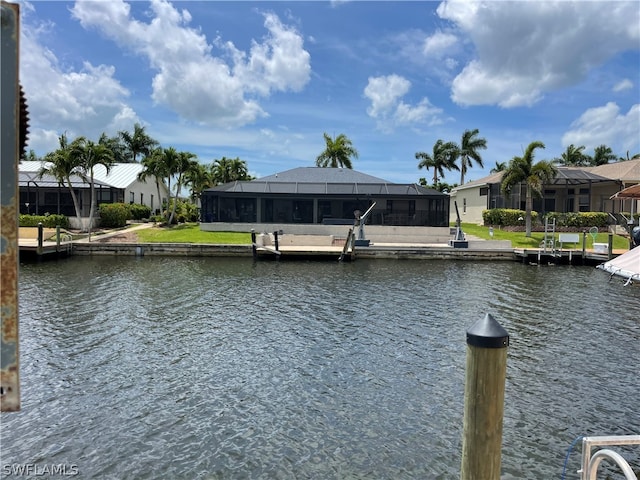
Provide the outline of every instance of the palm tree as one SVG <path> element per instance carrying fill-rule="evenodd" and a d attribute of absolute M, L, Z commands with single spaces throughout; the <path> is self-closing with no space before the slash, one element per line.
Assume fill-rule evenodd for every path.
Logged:
<path fill-rule="evenodd" d="M 323 134 L 326 145 L 326 149 L 316 158 L 316 165 L 319 167 L 329 167 L 333 168 L 342 167 L 352 169 L 351 157 L 358 159 L 358 152 L 353 146 L 351 140 L 344 134 L 340 134 L 334 139 L 330 137 L 327 133 Z"/>
<path fill-rule="evenodd" d="M 198 162 L 194 162 L 191 169 L 185 172 L 184 181 L 185 186 L 189 186 L 191 190 L 191 197 L 193 201 L 200 199 L 203 190 L 213 186 L 213 181 L 210 169 L 209 169 L 204 165 Z"/>
<path fill-rule="evenodd" d="M 594 148 L 594 155 L 591 159 L 590 164 L 596 166 L 606 164 L 613 162 L 617 160 L 617 156 L 613 152 L 611 148 L 603 144 Z"/>
<path fill-rule="evenodd" d="M 85 181 L 88 181 L 90 185 L 90 206 L 87 231 L 91 231 L 92 222 L 96 207 L 96 199 L 94 179 L 94 170 L 97 165 L 103 165 L 108 173 L 114 162 L 113 152 L 109 147 L 108 143 L 98 143 L 88 140 L 84 137 L 79 137 L 74 140 L 70 146 L 72 156 L 78 159 L 79 167 L 79 172 Z M 100 139 L 107 139 L 104 135 Z"/>
<path fill-rule="evenodd" d="M 500 172 L 505 171 L 507 167 L 507 163 L 505 162 L 496 162 L 495 167 L 490 170 L 490 173 L 496 173 Z"/>
<path fill-rule="evenodd" d="M 459 170 L 458 166 L 455 163 L 455 152 L 457 147 L 454 142 L 444 142 L 440 139 L 433 145 L 433 150 L 431 155 L 424 152 L 417 152 L 414 157 L 421 160 L 417 167 L 426 169 L 433 168 L 433 188 L 437 190 L 438 178 L 444 178 L 445 175 L 444 170 Z"/>
<path fill-rule="evenodd" d="M 197 161 L 191 160 L 197 156 L 189 152 L 177 152 L 177 156 L 173 157 L 171 162 L 168 166 L 171 175 L 176 177 L 176 192 L 175 194 L 171 212 L 168 222 L 171 226 L 175 215 L 178 199 L 180 196 L 182 186 L 183 186 L 185 174 L 194 167 L 193 163 L 197 163 Z"/>
<path fill-rule="evenodd" d="M 158 142 L 145 133 L 145 128 L 138 123 L 135 123 L 133 133 L 125 131 L 120 131 L 119 134 L 129 155 L 131 156 L 133 163 L 137 163 L 137 154 L 149 155 L 152 149 L 158 145 Z"/>
<path fill-rule="evenodd" d="M 160 210 L 162 210 L 162 198 L 160 188 L 161 181 L 164 182 L 164 179 L 170 177 L 166 170 L 166 167 L 164 161 L 164 151 L 160 146 L 152 150 L 149 155 L 145 156 L 141 162 L 144 168 L 138 175 L 138 179 L 144 182 L 149 177 L 153 177 L 157 188 L 158 200 L 160 206 Z"/>
<path fill-rule="evenodd" d="M 478 129 L 467 130 L 462 134 L 461 143 L 457 148 L 455 155 L 455 159 L 460 158 L 461 162 L 460 168 L 461 176 L 460 185 L 464 185 L 464 179 L 467 172 L 468 168 L 473 166 L 472 160 L 476 162 L 479 167 L 483 168 L 483 164 L 481 156 L 478 151 L 479 150 L 487 148 L 486 143 L 487 145 L 486 139 L 476 136 L 480 133 Z"/>
<path fill-rule="evenodd" d="M 573 144 L 570 144 L 565 151 L 561 155 L 560 159 L 555 159 L 554 162 L 565 166 L 585 166 L 589 163 L 588 156 L 583 153 L 585 146 L 581 146 L 577 147 Z"/>
<path fill-rule="evenodd" d="M 69 189 L 78 221 L 81 219 L 81 213 L 76 193 L 71 183 L 71 177 L 79 166 L 79 161 L 72 153 L 66 134 L 61 134 L 58 139 L 60 147 L 53 152 L 45 155 L 44 159 L 47 164 L 40 169 L 38 176 L 41 178 L 46 174 L 53 175 L 60 184 L 66 184 Z"/>
<path fill-rule="evenodd" d="M 249 175 L 247 165 L 245 161 L 241 160 L 237 157 L 234 159 L 229 159 L 223 156 L 221 159 L 216 159 L 210 167 L 211 178 L 214 185 L 222 184 L 234 181 L 241 181 L 252 180 L 253 177 Z"/>
<path fill-rule="evenodd" d="M 534 164 L 534 151 L 538 148 L 545 148 L 545 145 L 539 141 L 535 141 L 529 144 L 522 157 L 513 157 L 503 175 L 501 186 L 502 193 L 508 197 L 513 187 L 523 182 L 526 184 L 526 201 L 525 205 L 526 219 L 526 237 L 531 237 L 531 222 L 532 200 L 533 195 L 541 196 L 543 185 L 551 181 L 557 175 L 557 169 L 553 163 L 549 161 L 540 161 Z"/>

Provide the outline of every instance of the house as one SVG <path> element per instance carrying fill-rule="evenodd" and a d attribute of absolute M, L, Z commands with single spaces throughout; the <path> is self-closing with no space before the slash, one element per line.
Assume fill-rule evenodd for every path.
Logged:
<path fill-rule="evenodd" d="M 594 167 L 558 167 L 558 173 L 552 182 L 544 185 L 542 198 L 533 197 L 533 210 L 541 214 L 549 212 L 558 212 L 562 213 L 595 211 L 606 212 L 613 214 L 631 211 L 633 200 L 611 199 L 614 194 L 626 186 L 640 183 L 640 158 L 632 160 Z M 463 222 L 482 224 L 482 212 L 487 209 L 502 208 L 525 209 L 526 191 L 524 183 L 514 189 L 508 198 L 501 194 L 500 188 L 503 172 L 499 172 L 454 188 L 450 194 L 451 206 L 451 213 L 450 221 L 455 221 L 455 205 L 456 203 Z M 636 203 L 634 212 L 639 210 Z"/>
<path fill-rule="evenodd" d="M 250 181 L 230 182 L 204 191 L 201 198 L 201 216 L 203 224 L 224 223 L 258 224 L 284 224 L 353 225 L 356 210 L 363 214 L 375 203 L 366 223 L 372 225 L 423 226 L 448 226 L 449 210 L 449 195 L 415 184 L 396 184 L 355 170 L 342 168 L 300 167 Z"/>
<path fill-rule="evenodd" d="M 145 181 L 140 181 L 137 176 L 145 169 L 141 163 L 117 163 L 110 167 L 109 171 L 102 165 L 97 165 L 94 169 L 94 186 L 98 205 L 102 203 L 134 203 L 146 205 L 153 211 L 161 209 L 163 204 L 169 197 L 169 191 L 161 178 L 159 182 L 161 198 L 158 198 L 158 188 L 153 177 L 149 178 Z M 20 213 L 40 215 L 48 214 L 60 214 L 75 218 L 76 214 L 70 191 L 66 184 L 60 184 L 56 178 L 47 174 L 41 176 L 39 172 L 45 163 L 37 161 L 24 161 L 19 164 L 19 175 Z M 90 184 L 78 175 L 71 175 L 71 183 L 77 197 L 82 217 L 88 217 L 90 206 Z"/>

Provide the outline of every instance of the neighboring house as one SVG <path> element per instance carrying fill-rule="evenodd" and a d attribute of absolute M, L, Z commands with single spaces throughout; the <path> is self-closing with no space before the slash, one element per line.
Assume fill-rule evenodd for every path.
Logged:
<path fill-rule="evenodd" d="M 143 182 L 138 179 L 138 175 L 144 168 L 142 164 L 136 163 L 118 163 L 110 167 L 108 175 L 105 166 L 97 165 L 94 169 L 94 186 L 96 194 L 97 204 L 118 202 L 143 204 L 151 208 L 152 212 L 162 208 L 162 202 L 169 198 L 169 193 L 165 184 L 160 179 L 160 193 L 162 198 L 158 200 L 158 191 L 155 180 L 152 176 Z M 71 217 L 76 215 L 70 191 L 66 184 L 60 184 L 56 178 L 50 175 L 39 176 L 43 163 L 38 161 L 24 161 L 19 164 L 20 213 L 28 213 L 37 215 L 52 214 L 61 214 Z M 77 195 L 82 217 L 88 217 L 90 206 L 90 184 L 74 174 L 71 178 L 73 188 Z"/>
<path fill-rule="evenodd" d="M 353 224 L 357 209 L 362 215 L 375 202 L 375 206 L 366 222 L 371 225 L 432 226 L 448 226 L 449 210 L 449 195 L 415 184 L 396 184 L 350 169 L 338 168 L 300 167 L 255 180 L 231 182 L 205 190 L 202 195 L 201 219 L 203 223 L 225 222 L 233 223 L 282 224 Z"/>
<path fill-rule="evenodd" d="M 558 167 L 558 174 L 552 182 L 544 185 L 542 198 L 533 197 L 533 210 L 543 215 L 548 212 L 558 212 L 562 213 L 596 211 L 614 214 L 621 212 L 639 211 L 637 202 L 632 206 L 633 200 L 611 199 L 614 194 L 623 188 L 640 182 L 640 158 L 596 167 Z M 482 224 L 482 211 L 494 208 L 502 208 L 525 209 L 526 191 L 525 184 L 513 188 L 511 195 L 507 198 L 500 191 L 502 171 L 455 188 L 451 193 L 450 222 L 456 221 L 455 204 L 456 202 L 463 222 Z"/>

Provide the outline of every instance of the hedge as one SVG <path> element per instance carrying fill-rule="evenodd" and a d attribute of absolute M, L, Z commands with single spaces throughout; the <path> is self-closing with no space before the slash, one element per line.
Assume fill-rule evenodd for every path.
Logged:
<path fill-rule="evenodd" d="M 601 212 L 571 212 L 567 213 L 551 212 L 547 213 L 544 218 L 539 220 L 538 212 L 532 211 L 532 224 L 534 225 L 546 218 L 555 220 L 558 227 L 583 228 L 598 227 L 600 228 L 608 226 L 608 214 Z M 509 209 L 492 209 L 483 211 L 483 220 L 485 225 L 507 226 L 516 226 L 524 224 L 519 218 L 525 218 L 526 212 L 521 210 Z"/>
<path fill-rule="evenodd" d="M 21 214 L 19 217 L 19 227 L 37 227 L 41 222 L 45 228 L 54 228 L 58 226 L 65 229 L 69 229 L 69 219 L 64 215 L 57 214 L 39 215 L 29 215 Z"/>

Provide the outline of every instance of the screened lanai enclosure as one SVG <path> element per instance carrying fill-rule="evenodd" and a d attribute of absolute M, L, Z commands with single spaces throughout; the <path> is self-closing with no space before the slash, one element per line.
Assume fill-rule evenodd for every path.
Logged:
<path fill-rule="evenodd" d="M 448 195 L 416 184 L 394 184 L 353 170 L 334 168 L 302 167 L 256 180 L 232 182 L 206 190 L 201 197 L 201 222 L 304 224 L 353 224 L 357 212 L 363 213 L 376 203 L 366 223 L 373 225 L 424 226 L 448 226 L 449 202 Z"/>

